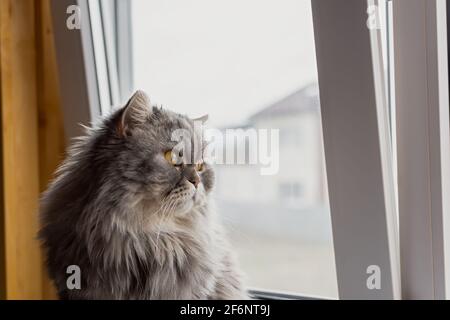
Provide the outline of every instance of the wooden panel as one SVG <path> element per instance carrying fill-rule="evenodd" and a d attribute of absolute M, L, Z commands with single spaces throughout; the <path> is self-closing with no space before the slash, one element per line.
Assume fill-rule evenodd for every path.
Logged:
<path fill-rule="evenodd" d="M 3 194 L 4 194 L 3 187 L 3 145 L 4 144 L 0 143 L 0 300 L 4 300 L 6 297 L 6 281 L 5 258 L 5 254 L 4 249 L 5 245 L 4 238 L 4 203 Z M 0 133 L 2 129 L 2 108 L 3 110 L 1 95 L 2 97 L 2 86 L 1 75 L 2 71 L 0 63 Z M 2 17 L 0 13 L 0 28 L 2 24 Z M 2 40 L 0 36 L 0 49 L 2 46 Z M 0 51 L 0 61 L 1 63 L 1 49 Z"/>
<path fill-rule="evenodd" d="M 39 158 L 40 188 L 41 192 L 45 190 L 52 177 L 55 170 L 63 158 L 65 147 L 65 143 L 62 112 L 60 106 L 59 85 L 57 71 L 56 57 L 53 34 L 49 0 L 39 0 L 36 9 L 37 43 L 37 78 L 39 133 Z M 43 272 L 43 299 L 56 299 L 57 297 L 54 287 L 48 278 L 46 269 L 44 267 Z"/>
<path fill-rule="evenodd" d="M 4 211 L 4 227 L 6 286 L 6 299 L 42 299 L 42 268 L 41 255 L 38 243 L 35 238 L 38 227 L 37 216 L 39 191 L 38 138 L 37 133 L 38 119 L 36 75 L 35 0 L 0 0 L 1 78 L 2 123 Z"/>

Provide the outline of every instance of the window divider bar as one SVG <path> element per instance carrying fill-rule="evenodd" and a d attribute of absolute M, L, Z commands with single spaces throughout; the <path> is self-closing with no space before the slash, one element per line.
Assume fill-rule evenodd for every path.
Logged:
<path fill-rule="evenodd" d="M 116 28 L 117 32 L 116 37 L 118 70 L 120 94 L 121 102 L 124 103 L 132 93 L 134 87 L 133 60 L 133 45 L 132 20 L 131 16 L 133 3 L 129 0 L 115 0 L 116 18 Z"/>
<path fill-rule="evenodd" d="M 379 130 L 389 130 L 389 125 L 378 108 L 386 108 L 385 102 L 377 91 L 383 85 L 374 83 L 383 80 L 374 68 L 374 60 L 379 57 L 373 55 L 373 38 L 367 24 L 368 20 L 368 2 L 359 0 L 334 1 L 324 0 L 313 0 L 312 6 L 319 80 L 321 108 L 327 174 L 339 296 L 340 299 L 400 299 L 400 288 L 398 250 L 396 244 L 396 228 L 392 224 L 395 219 L 395 208 L 389 200 L 393 189 L 392 175 L 386 174 L 389 169 L 390 149 Z"/>
<path fill-rule="evenodd" d="M 63 111 L 65 133 L 67 141 L 74 137 L 83 134 L 83 128 L 78 124 L 83 123 L 90 123 L 96 119 L 101 114 L 100 100 L 92 37 L 92 31 L 91 27 L 87 0 L 51 0 L 51 10 L 57 60 Z M 67 12 L 68 8 L 74 5 L 78 6 L 80 18 L 80 29 L 69 29 L 67 25 L 67 20 L 73 11 Z"/>

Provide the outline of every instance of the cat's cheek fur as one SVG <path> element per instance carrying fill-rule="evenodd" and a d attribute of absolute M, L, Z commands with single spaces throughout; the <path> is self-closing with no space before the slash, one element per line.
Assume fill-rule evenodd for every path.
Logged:
<path fill-rule="evenodd" d="M 215 177 L 214 172 L 211 167 L 212 166 L 208 165 L 206 170 L 205 171 L 201 173 L 201 179 L 205 192 L 209 193 L 213 188 L 215 180 Z"/>
<path fill-rule="evenodd" d="M 187 200 L 180 204 L 178 208 L 176 210 L 175 215 L 178 217 L 183 217 L 193 209 L 194 205 L 194 201 L 192 200 Z"/>

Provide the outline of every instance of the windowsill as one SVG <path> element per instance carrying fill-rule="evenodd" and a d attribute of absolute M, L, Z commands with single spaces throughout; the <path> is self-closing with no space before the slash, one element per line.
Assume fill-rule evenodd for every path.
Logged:
<path fill-rule="evenodd" d="M 299 294 L 281 292 L 277 291 L 264 290 L 260 289 L 250 289 L 249 292 L 250 297 L 255 300 L 330 300 L 330 298 Z"/>

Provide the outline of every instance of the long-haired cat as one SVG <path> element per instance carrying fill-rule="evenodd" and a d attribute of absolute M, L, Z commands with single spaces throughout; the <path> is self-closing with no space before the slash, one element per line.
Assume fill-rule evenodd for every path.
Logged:
<path fill-rule="evenodd" d="M 181 144 L 173 139 L 173 133 L 178 130 L 190 133 L 189 145 L 203 145 L 202 137 L 193 121 L 185 116 L 151 106 L 145 93 L 139 91 L 134 94 L 125 107 L 103 120 L 101 124 L 89 130 L 87 135 L 76 142 L 42 199 L 40 216 L 42 225 L 39 235 L 46 253 L 48 270 L 62 299 L 234 299 L 247 298 L 233 255 L 212 207 L 210 196 L 214 180 L 212 167 L 202 159 L 202 152 L 188 152 L 176 146 Z M 81 288 L 68 288 L 67 283 L 68 278 L 67 267 L 77 265 L 81 273 Z"/>

